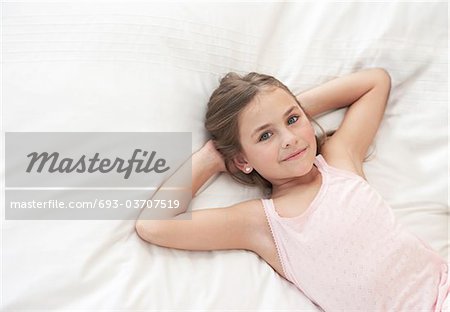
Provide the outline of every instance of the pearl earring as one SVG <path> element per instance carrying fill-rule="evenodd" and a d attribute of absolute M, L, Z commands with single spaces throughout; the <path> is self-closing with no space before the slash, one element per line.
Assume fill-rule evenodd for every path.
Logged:
<path fill-rule="evenodd" d="M 246 167 L 245 170 L 246 173 L 248 173 L 253 169 L 250 167 Z"/>

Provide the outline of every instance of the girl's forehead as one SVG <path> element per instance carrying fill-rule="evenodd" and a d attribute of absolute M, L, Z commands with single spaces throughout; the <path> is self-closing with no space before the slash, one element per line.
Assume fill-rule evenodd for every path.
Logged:
<path fill-rule="evenodd" d="M 295 100 L 291 95 L 281 88 L 276 89 L 271 91 L 267 91 L 261 92 L 255 96 L 255 97 L 246 107 L 243 112 L 246 115 L 255 116 L 255 114 L 263 114 L 263 113 L 272 115 L 277 113 L 277 111 L 284 111 L 285 107 L 290 107 L 294 105 L 299 106 Z"/>

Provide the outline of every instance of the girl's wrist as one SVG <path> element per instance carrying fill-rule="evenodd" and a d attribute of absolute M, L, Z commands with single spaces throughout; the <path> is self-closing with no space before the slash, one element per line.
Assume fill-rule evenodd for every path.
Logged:
<path fill-rule="evenodd" d="M 208 144 L 201 148 L 201 149 L 194 153 L 193 157 L 193 161 L 197 161 L 199 165 L 200 165 L 209 171 L 214 174 L 225 170 L 224 166 L 223 161 L 218 151 L 210 145 Z"/>
<path fill-rule="evenodd" d="M 216 162 L 211 159 L 210 155 L 201 150 L 199 150 L 192 155 L 192 196 L 194 197 L 197 193 L 200 188 L 213 176 L 220 171 Z"/>
<path fill-rule="evenodd" d="M 200 151 L 195 152 L 192 157 L 192 162 L 193 168 L 196 168 L 205 170 L 213 174 L 215 173 L 215 166 L 213 162 L 203 150 L 198 150 Z"/>

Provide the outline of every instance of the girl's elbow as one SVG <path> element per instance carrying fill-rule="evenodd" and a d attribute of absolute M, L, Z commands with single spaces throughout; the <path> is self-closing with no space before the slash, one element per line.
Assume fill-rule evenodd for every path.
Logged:
<path fill-rule="evenodd" d="M 150 227 L 147 225 L 146 224 L 146 220 L 137 220 L 135 224 L 135 230 L 138 236 L 143 240 L 147 242 L 152 243 L 153 239 L 152 238 L 154 235 L 153 236 L 150 230 L 149 231 Z"/>
<path fill-rule="evenodd" d="M 379 67 L 374 69 L 376 73 L 377 81 L 378 84 L 382 84 L 383 85 L 389 89 L 391 88 L 391 77 L 389 73 L 386 69 Z"/>

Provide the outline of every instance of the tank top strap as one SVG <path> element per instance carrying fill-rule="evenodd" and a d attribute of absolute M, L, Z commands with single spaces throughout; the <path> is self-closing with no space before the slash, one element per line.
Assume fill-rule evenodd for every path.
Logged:
<path fill-rule="evenodd" d="M 287 255 L 285 250 L 283 251 L 280 243 L 283 239 L 283 231 L 282 229 L 284 226 L 277 217 L 277 211 L 276 213 L 275 208 L 271 199 L 267 199 L 261 198 L 269 228 L 275 244 L 278 259 L 279 259 L 284 276 L 290 281 L 292 282 L 292 278 L 290 274 L 286 269 L 286 260 Z"/>
<path fill-rule="evenodd" d="M 262 203 L 267 217 L 272 216 L 273 216 L 274 212 L 274 208 L 270 199 L 265 198 L 261 198 Z"/>
<path fill-rule="evenodd" d="M 319 169 L 323 169 L 320 171 L 326 170 L 327 172 L 328 166 L 328 165 L 325 160 L 321 154 L 317 154 L 315 158 L 314 163 Z"/>
<path fill-rule="evenodd" d="M 365 179 L 353 172 L 335 167 L 327 163 L 323 156 L 321 154 L 317 154 L 314 163 L 323 174 L 324 172 L 324 178 L 328 180 L 328 179 L 332 179 L 335 177 L 344 177 L 354 179 L 359 179 L 363 181 L 365 181 Z"/>

